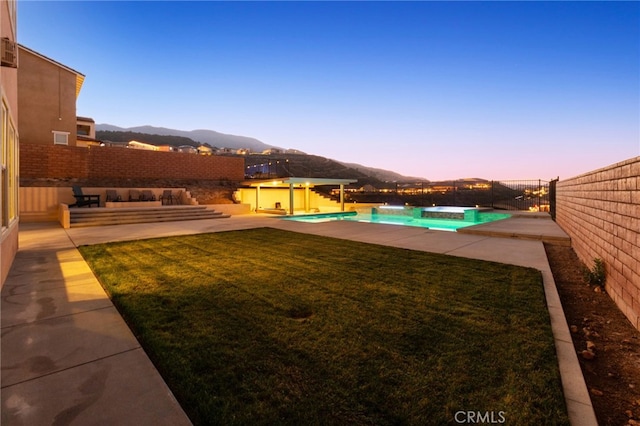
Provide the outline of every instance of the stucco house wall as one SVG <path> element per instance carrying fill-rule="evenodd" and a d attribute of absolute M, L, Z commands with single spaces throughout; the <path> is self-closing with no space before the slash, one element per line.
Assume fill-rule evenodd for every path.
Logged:
<path fill-rule="evenodd" d="M 3 285 L 7 276 L 18 249 L 18 228 L 19 224 L 18 203 L 18 152 L 19 148 L 18 121 L 18 69 L 8 66 L 0 66 L 0 105 L 1 109 L 0 122 L 0 165 L 2 172 L 2 177 L 0 187 L 0 288 Z M 10 43 L 14 43 L 17 39 L 16 15 L 17 11 L 16 1 L 0 1 L 0 37 L 8 39 Z"/>
<path fill-rule="evenodd" d="M 18 126 L 20 130 L 22 143 L 28 144 L 54 145 L 54 131 L 68 133 L 68 146 L 75 146 L 77 129 L 76 102 L 84 77 L 82 74 L 19 44 L 20 67 L 18 74 L 18 105 L 23 112 L 19 118 Z"/>

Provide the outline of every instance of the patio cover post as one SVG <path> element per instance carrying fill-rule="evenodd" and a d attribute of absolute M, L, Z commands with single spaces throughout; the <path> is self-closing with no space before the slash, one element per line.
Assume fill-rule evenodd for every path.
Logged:
<path fill-rule="evenodd" d="M 305 213 L 308 213 L 310 210 L 310 188 L 308 184 L 305 187 L 305 194 L 304 205 Z"/>
<path fill-rule="evenodd" d="M 290 183 L 289 186 L 289 214 L 292 215 L 294 214 L 294 187 L 293 183 Z"/>
<path fill-rule="evenodd" d="M 345 212 L 344 203 L 344 184 L 340 184 L 340 199 L 341 211 Z"/>
<path fill-rule="evenodd" d="M 256 202 L 255 211 L 257 212 L 259 208 L 260 190 L 260 186 L 259 184 L 256 188 Z"/>

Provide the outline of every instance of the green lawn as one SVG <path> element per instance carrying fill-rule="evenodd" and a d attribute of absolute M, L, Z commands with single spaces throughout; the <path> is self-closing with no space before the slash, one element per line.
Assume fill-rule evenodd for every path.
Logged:
<path fill-rule="evenodd" d="M 156 239 L 80 247 L 81 251 L 184 408 L 195 424 L 378 424 L 455 424 L 455 412 L 466 411 L 503 413 L 507 425 L 568 424 L 540 272 L 531 269 L 264 228 L 249 230 Z"/>

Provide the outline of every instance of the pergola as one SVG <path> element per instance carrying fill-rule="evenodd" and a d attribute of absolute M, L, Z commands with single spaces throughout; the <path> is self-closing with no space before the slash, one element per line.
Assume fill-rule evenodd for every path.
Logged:
<path fill-rule="evenodd" d="M 310 203 L 310 189 L 316 186 L 331 185 L 338 185 L 340 189 L 340 205 L 341 211 L 344 211 L 344 186 L 358 181 L 354 179 L 340 179 L 316 178 L 286 177 L 267 180 L 251 181 L 244 182 L 245 185 L 256 188 L 256 206 L 260 206 L 260 188 L 289 188 L 289 214 L 294 215 L 294 189 L 299 188 L 304 188 L 305 192 L 305 211 L 307 211 Z"/>

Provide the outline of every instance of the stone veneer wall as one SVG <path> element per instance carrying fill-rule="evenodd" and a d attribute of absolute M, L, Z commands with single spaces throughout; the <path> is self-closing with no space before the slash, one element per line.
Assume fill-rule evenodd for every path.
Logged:
<path fill-rule="evenodd" d="M 621 310 L 636 328 L 640 330 L 640 156 L 566 180 L 558 181 L 556 197 L 556 221 L 572 239 L 572 246 L 582 262 L 589 267 L 593 267 L 594 258 L 599 258 L 604 261 L 606 272 L 606 291 Z"/>

